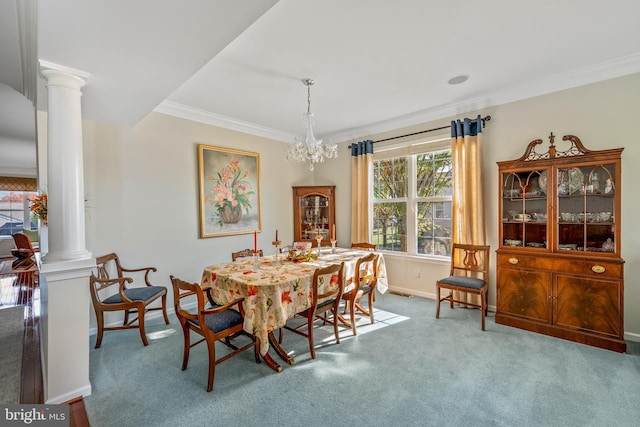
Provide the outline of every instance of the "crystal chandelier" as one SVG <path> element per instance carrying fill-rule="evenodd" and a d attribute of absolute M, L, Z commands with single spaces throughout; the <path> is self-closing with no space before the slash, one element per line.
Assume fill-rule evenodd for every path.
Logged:
<path fill-rule="evenodd" d="M 309 160 L 310 165 L 309 169 L 313 172 L 315 163 L 324 162 L 325 158 L 337 158 L 337 144 L 330 145 L 324 144 L 321 139 L 316 139 L 313 130 L 313 115 L 311 112 L 310 88 L 316 81 L 306 78 L 301 80 L 307 87 L 307 97 L 308 105 L 307 112 L 303 115 L 307 131 L 305 139 L 303 141 L 296 138 L 296 143 L 290 146 L 286 154 L 286 159 L 300 163 Z"/>

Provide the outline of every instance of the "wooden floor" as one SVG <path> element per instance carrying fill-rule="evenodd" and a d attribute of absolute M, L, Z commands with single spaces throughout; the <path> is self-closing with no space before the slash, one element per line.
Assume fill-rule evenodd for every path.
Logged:
<path fill-rule="evenodd" d="M 87 414 L 83 399 L 84 398 L 80 397 L 67 402 L 70 406 L 70 422 L 69 427 L 90 427 L 90 425 Z"/>
<path fill-rule="evenodd" d="M 24 322 L 25 327 L 24 338 L 21 383 L 21 394 L 20 403 L 29 404 L 44 404 L 44 394 L 41 359 L 40 334 L 40 284 L 38 267 L 12 269 L 13 258 L 10 259 L 0 259 L 0 306 L 10 306 L 25 305 Z M 70 426 L 84 427 L 90 426 L 82 396 L 64 403 L 70 404 Z"/>

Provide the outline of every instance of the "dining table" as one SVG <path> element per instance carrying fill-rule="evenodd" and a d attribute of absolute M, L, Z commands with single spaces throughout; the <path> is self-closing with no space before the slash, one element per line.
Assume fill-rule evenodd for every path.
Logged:
<path fill-rule="evenodd" d="M 308 307 L 311 299 L 311 287 L 315 270 L 333 264 L 345 263 L 345 292 L 353 286 L 353 279 L 357 260 L 371 252 L 355 248 L 322 248 L 312 248 L 313 258 L 307 261 L 290 260 L 287 255 L 278 253 L 262 257 L 249 257 L 205 267 L 201 279 L 202 289 L 210 289 L 211 298 L 218 304 L 224 304 L 243 296 L 244 321 L 243 326 L 244 331 L 255 336 L 258 342 L 260 354 L 267 365 L 277 372 L 282 372 L 282 367 L 268 354 L 271 346 L 280 357 L 290 365 L 295 364 L 295 359 L 286 352 L 272 333 L 285 325 L 288 320 Z M 385 264 L 382 254 L 378 253 L 377 271 L 378 279 L 376 287 L 380 293 L 386 292 L 388 288 Z M 344 318 L 340 317 L 340 321 L 350 327 Z"/>

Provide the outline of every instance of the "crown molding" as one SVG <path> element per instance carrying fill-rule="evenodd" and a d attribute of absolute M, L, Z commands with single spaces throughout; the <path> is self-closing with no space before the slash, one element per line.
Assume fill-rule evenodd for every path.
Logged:
<path fill-rule="evenodd" d="M 207 111 L 171 101 L 164 101 L 152 111 L 194 121 L 212 125 L 257 136 L 268 138 L 287 143 L 294 143 L 297 135 L 258 125 Z"/>
<path fill-rule="evenodd" d="M 542 79 L 530 81 L 524 84 L 505 89 L 492 93 L 488 96 L 482 96 L 457 103 L 448 104 L 416 112 L 391 119 L 368 126 L 355 128 L 325 136 L 325 140 L 345 142 L 411 126 L 417 125 L 491 107 L 547 94 L 640 72 L 640 53 L 637 53 L 573 70 L 569 72 L 561 73 Z"/>
<path fill-rule="evenodd" d="M 636 53 L 537 80 L 531 80 L 526 83 L 460 102 L 443 105 L 397 117 L 370 125 L 350 129 L 321 136 L 326 143 L 342 143 L 428 122 L 439 120 L 466 113 L 576 87 L 640 72 L 640 53 Z M 196 121 L 289 143 L 295 142 L 296 135 L 264 127 L 169 101 L 164 101 L 153 111 Z"/>

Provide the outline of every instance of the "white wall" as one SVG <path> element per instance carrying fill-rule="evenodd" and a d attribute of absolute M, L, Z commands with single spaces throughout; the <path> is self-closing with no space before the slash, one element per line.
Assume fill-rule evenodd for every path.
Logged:
<path fill-rule="evenodd" d="M 270 243 L 277 228 L 283 241 L 293 240 L 291 185 L 336 185 L 337 235 L 340 245 L 350 245 L 351 179 L 349 141 L 339 144 L 339 158 L 318 165 L 312 175 L 306 165 L 296 165 L 283 160 L 286 144 L 168 116 L 153 113 L 131 130 L 101 123 L 84 122 L 86 190 L 88 194 L 87 247 L 95 256 L 116 250 L 129 267 L 152 265 L 158 267 L 157 282 L 168 286 L 169 273 L 193 281 L 199 281 L 203 266 L 229 260 L 231 251 L 252 246 L 252 236 L 248 235 L 198 239 L 197 143 L 259 152 L 261 156 L 263 233 L 259 237 L 261 247 L 271 253 Z M 550 131 L 560 138 L 566 134 L 578 135 L 589 150 L 624 147 L 622 174 L 622 254 L 626 261 L 625 326 L 628 338 L 640 340 L 640 312 L 634 309 L 640 302 L 640 290 L 636 284 L 640 271 L 640 238 L 635 221 L 640 205 L 634 186 L 640 179 L 640 151 L 631 127 L 640 109 L 640 74 L 628 76 L 499 106 L 462 114 L 458 117 L 493 116 L 485 127 L 483 159 L 488 242 L 495 251 L 497 247 L 497 161 L 518 158 L 532 139 L 547 138 Z M 435 291 L 434 282 L 448 271 L 446 263 L 390 255 L 386 256 L 390 289 L 432 298 Z M 369 137 L 373 140 L 446 125 L 456 116 Z M 495 305 L 495 265 L 493 265 L 489 304 Z M 421 277 L 413 277 L 417 268 Z"/>

